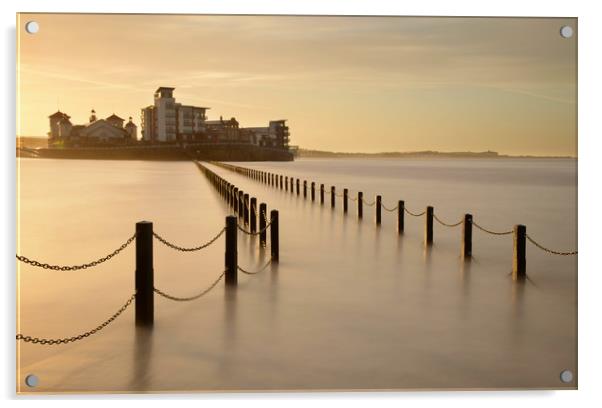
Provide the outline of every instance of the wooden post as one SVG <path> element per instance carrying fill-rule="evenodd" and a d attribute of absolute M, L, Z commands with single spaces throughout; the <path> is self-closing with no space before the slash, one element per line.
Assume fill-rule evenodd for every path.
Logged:
<path fill-rule="evenodd" d="M 279 178 L 280 179 L 279 182 L 279 186 L 282 191 L 283 187 L 283 177 L 281 174 Z"/>
<path fill-rule="evenodd" d="M 272 210 L 270 214 L 271 214 L 271 223 L 270 227 L 271 243 L 271 257 L 273 262 L 279 262 L 279 227 L 278 210 Z"/>
<path fill-rule="evenodd" d="M 463 258 L 467 259 L 472 256 L 472 214 L 465 214 L 464 219 L 463 226 L 463 230 L 462 234 L 463 238 L 462 248 Z"/>
<path fill-rule="evenodd" d="M 348 212 L 348 189 L 346 188 L 344 188 L 343 193 L 343 212 L 346 213 Z"/>
<path fill-rule="evenodd" d="M 403 234 L 404 230 L 404 228 L 405 204 L 403 200 L 399 200 L 398 203 L 398 223 L 397 227 L 398 233 L 399 235 Z"/>
<path fill-rule="evenodd" d="M 244 215 L 244 191 L 240 190 L 239 189 L 238 196 L 238 215 L 240 219 L 243 219 Z"/>
<path fill-rule="evenodd" d="M 335 208 L 336 198 L 336 191 L 335 186 L 331 186 L 331 208 Z"/>
<path fill-rule="evenodd" d="M 296 182 L 296 193 L 298 197 L 300 194 L 300 181 L 297 177 Z"/>
<path fill-rule="evenodd" d="M 358 192 L 357 197 L 357 211 L 358 219 L 362 219 L 363 217 L 363 192 Z"/>
<path fill-rule="evenodd" d="M 238 188 L 235 187 L 234 189 L 233 206 L 234 213 L 238 213 L 239 205 L 238 201 L 239 199 L 239 193 Z"/>
<path fill-rule="evenodd" d="M 250 209 L 249 202 L 249 194 L 247 193 L 245 193 L 243 197 L 244 199 L 244 207 L 243 211 L 244 211 L 243 217 L 244 221 L 244 224 L 247 225 L 249 224 L 249 213 Z"/>
<path fill-rule="evenodd" d="M 267 234 L 266 228 L 267 222 L 266 218 L 267 214 L 267 207 L 265 203 L 261 203 L 259 207 L 259 220 L 260 240 L 260 245 L 262 248 L 266 248 Z"/>
<path fill-rule="evenodd" d="M 514 246 L 513 251 L 513 264 L 512 277 L 514 281 L 523 280 L 526 278 L 526 226 L 522 225 L 514 225 L 513 242 Z"/>
<path fill-rule="evenodd" d="M 225 283 L 229 286 L 235 286 L 237 282 L 237 220 L 235 216 L 226 216 L 226 221 L 225 255 Z"/>
<path fill-rule="evenodd" d="M 431 245 L 433 241 L 433 218 L 434 210 L 432 206 L 427 206 L 426 211 L 425 237 L 425 241 L 426 245 Z"/>
<path fill-rule="evenodd" d="M 377 195 L 375 201 L 375 221 L 376 225 L 380 225 L 381 224 L 382 198 L 380 195 Z"/>
<path fill-rule="evenodd" d="M 307 182 L 305 179 L 303 182 L 303 196 L 305 200 L 307 197 Z"/>
<path fill-rule="evenodd" d="M 138 326 L 152 326 L 154 322 L 154 280 L 153 257 L 153 226 L 152 222 L 143 221 L 136 223 L 136 258 L 135 281 L 136 296 L 135 301 L 135 324 Z"/>
<path fill-rule="evenodd" d="M 320 204 L 323 205 L 324 203 L 324 184 L 320 184 Z"/>
<path fill-rule="evenodd" d="M 315 182 L 311 182 L 311 198 L 312 202 L 315 201 Z"/>
<path fill-rule="evenodd" d="M 257 222 L 256 218 L 257 210 L 257 199 L 253 196 L 250 200 L 250 212 L 249 210 L 250 216 L 250 229 L 251 233 L 255 233 L 257 228 Z"/>
<path fill-rule="evenodd" d="M 288 177 L 285 177 L 285 191 L 289 192 L 288 191 L 288 186 L 289 184 Z"/>

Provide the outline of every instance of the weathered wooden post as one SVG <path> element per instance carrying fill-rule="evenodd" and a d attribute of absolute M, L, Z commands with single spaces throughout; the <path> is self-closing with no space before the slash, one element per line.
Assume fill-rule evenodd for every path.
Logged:
<path fill-rule="evenodd" d="M 357 195 L 357 211 L 358 219 L 362 219 L 363 217 L 363 192 L 359 191 Z"/>
<path fill-rule="evenodd" d="M 298 197 L 300 194 L 300 181 L 297 177 L 296 182 L 296 193 Z"/>
<path fill-rule="evenodd" d="M 466 259 L 471 258 L 472 254 L 472 214 L 465 214 L 463 224 L 462 238 L 463 236 L 462 245 L 462 250 L 463 258 Z"/>
<path fill-rule="evenodd" d="M 282 191 L 283 187 L 283 177 L 281 174 L 279 178 L 280 179 L 279 182 L 279 186 Z"/>
<path fill-rule="evenodd" d="M 343 212 L 346 213 L 348 212 L 348 189 L 346 188 L 344 188 L 343 193 Z"/>
<path fill-rule="evenodd" d="M 397 216 L 398 214 L 398 223 L 397 227 L 398 233 L 399 235 L 403 234 L 404 230 L 404 224 L 405 208 L 405 204 L 403 200 L 399 200 L 398 203 Z"/>
<path fill-rule="evenodd" d="M 434 210 L 432 206 L 427 206 L 426 211 L 425 235 L 425 241 L 426 245 L 431 245 L 433 241 L 433 218 Z"/>
<path fill-rule="evenodd" d="M 336 200 L 336 191 L 335 186 L 331 186 L 331 208 L 335 208 Z"/>
<path fill-rule="evenodd" d="M 315 182 L 311 182 L 311 198 L 312 202 L 315 201 Z"/>
<path fill-rule="evenodd" d="M 234 213 L 238 213 L 239 203 L 238 205 L 239 192 L 237 187 L 234 188 L 233 207 Z"/>
<path fill-rule="evenodd" d="M 266 247 L 267 235 L 266 227 L 267 223 L 266 216 L 267 218 L 267 207 L 265 203 L 261 203 L 259 207 L 259 221 L 260 241 L 260 245 L 263 249 L 264 248 Z"/>
<path fill-rule="evenodd" d="M 250 209 L 249 202 L 249 194 L 247 193 L 245 193 L 243 197 L 244 199 L 244 207 L 243 211 L 244 211 L 243 217 L 244 221 L 244 224 L 247 225 L 249 224 L 249 213 Z"/>
<path fill-rule="evenodd" d="M 279 258 L 279 227 L 278 210 L 271 210 L 271 223 L 270 227 L 271 243 L 271 257 L 272 261 L 278 262 Z"/>
<path fill-rule="evenodd" d="M 324 184 L 320 184 L 320 204 L 323 205 L 324 203 Z"/>
<path fill-rule="evenodd" d="M 240 219 L 243 219 L 244 215 L 244 192 L 243 190 L 239 190 L 238 195 L 239 193 L 238 202 L 238 215 Z"/>
<path fill-rule="evenodd" d="M 523 280 L 526 278 L 526 225 L 514 225 L 513 236 L 513 264 L 512 277 L 514 281 Z"/>
<path fill-rule="evenodd" d="M 226 219 L 225 256 L 225 283 L 229 286 L 235 286 L 237 283 L 237 267 L 238 269 L 237 260 L 237 220 L 235 216 L 227 216 Z"/>
<path fill-rule="evenodd" d="M 303 196 L 305 200 L 307 197 L 307 182 L 305 179 L 303 182 Z"/>
<path fill-rule="evenodd" d="M 375 201 L 375 221 L 376 225 L 380 225 L 381 224 L 382 198 L 380 195 L 377 195 Z"/>
<path fill-rule="evenodd" d="M 153 256 L 153 226 L 152 222 L 142 221 L 136 224 L 136 258 L 135 281 L 136 296 L 135 301 L 135 324 L 138 326 L 152 326 L 154 322 L 154 279 Z"/>
<path fill-rule="evenodd" d="M 288 177 L 285 177 L 285 191 L 289 192 L 288 191 L 288 186 L 289 184 Z"/>
<path fill-rule="evenodd" d="M 251 233 L 255 233 L 256 232 L 257 224 L 256 218 L 257 210 L 257 199 L 253 196 L 250 201 L 250 212 L 249 210 L 250 216 L 250 229 Z"/>

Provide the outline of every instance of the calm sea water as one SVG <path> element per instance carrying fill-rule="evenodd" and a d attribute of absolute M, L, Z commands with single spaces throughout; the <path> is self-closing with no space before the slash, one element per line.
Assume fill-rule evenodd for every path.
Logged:
<path fill-rule="evenodd" d="M 512 236 L 491 236 L 474 229 L 473 261 L 467 264 L 460 259 L 460 228 L 444 228 L 435 222 L 435 242 L 430 250 L 423 246 L 424 218 L 406 217 L 406 234 L 397 236 L 395 213 L 383 212 L 383 226 L 375 228 L 371 208 L 364 207 L 364 219 L 358 222 L 353 201 L 346 216 L 339 200 L 335 209 L 319 205 L 216 167 L 209 166 L 230 181 L 280 212 L 281 262 L 255 276 L 240 275 L 236 294 L 226 292 L 222 283 L 198 301 L 181 303 L 155 297 L 155 327 L 151 333 L 134 329 L 133 307 L 100 333 L 79 342 L 61 346 L 18 345 L 18 390 L 28 392 L 22 381 L 27 374 L 36 374 L 41 380 L 36 390 L 56 392 L 89 391 L 389 389 L 443 388 L 546 388 L 575 387 L 558 381 L 563 368 L 577 372 L 577 257 L 551 256 L 529 244 L 527 254 L 528 282 L 518 285 L 511 281 Z M 193 163 L 19 159 L 18 253 L 44 262 L 69 265 L 87 262 L 109 253 L 133 234 L 136 220 L 153 220 L 155 231 L 179 245 L 192 246 L 206 241 L 222 228 L 228 209 Z M 291 163 L 243 163 L 239 164 L 352 190 L 363 191 L 367 200 L 380 193 L 389 208 L 402 198 L 412 212 L 433 204 L 436 215 L 448 222 L 457 222 L 467 211 L 473 214 L 476 222 L 493 230 L 507 230 L 517 223 L 525 224 L 530 235 L 553 249 L 571 250 L 577 247 L 577 165 L 575 160 L 458 160 L 301 160 Z M 114 313 L 134 291 L 134 246 L 130 246 L 121 255 L 93 269 L 71 272 L 49 271 L 18 264 L 18 331 L 27 335 L 52 338 L 71 336 L 91 329 Z M 155 287 L 178 296 L 193 295 L 209 285 L 223 270 L 224 238 L 201 252 L 179 253 L 155 241 Z M 268 253 L 259 249 L 255 238 L 239 235 L 239 265 L 254 270 L 267 260 Z"/>

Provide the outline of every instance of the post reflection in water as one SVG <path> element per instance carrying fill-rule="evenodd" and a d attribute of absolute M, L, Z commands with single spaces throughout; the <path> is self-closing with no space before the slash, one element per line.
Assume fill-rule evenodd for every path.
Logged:
<path fill-rule="evenodd" d="M 135 328 L 134 342 L 133 363 L 134 368 L 132 372 L 132 377 L 130 383 L 131 389 L 139 390 L 141 391 L 152 390 L 152 380 L 151 376 L 154 371 L 151 369 L 153 349 L 153 327 L 137 326 Z"/>
<path fill-rule="evenodd" d="M 25 344 L 18 355 L 21 372 L 53 372 L 44 377 L 44 386 L 53 391 L 146 391 L 182 389 L 191 390 L 237 389 L 315 389 L 459 387 L 557 387 L 559 367 L 576 370 L 576 259 L 529 252 L 528 275 L 538 284 L 513 282 L 510 275 L 512 237 L 491 237 L 475 230 L 473 260 L 461 260 L 459 230 L 436 227 L 433 246 L 424 246 L 424 218 L 407 217 L 403 235 L 398 235 L 396 214 L 383 211 L 382 226 L 374 226 L 373 207 L 364 207 L 363 219 L 358 220 L 355 201 L 344 216 L 339 200 L 333 212 L 329 198 L 320 206 L 319 189 L 315 202 L 287 193 L 209 164 L 216 172 L 280 213 L 281 263 L 273 263 L 257 275 L 240 274 L 237 288 L 225 287 L 223 281 L 205 297 L 188 304 L 156 303 L 156 325 L 153 333 L 125 326 L 133 308 L 91 341 L 87 339 L 64 348 Z M 25 161 L 20 204 L 22 253 L 58 263 L 94 259 L 101 248 L 110 248 L 130 233 L 136 220 L 152 219 L 165 235 L 183 243 L 198 243 L 224 226 L 225 205 L 193 163 L 30 161 Z M 382 193 L 385 204 L 404 198 L 409 208 L 420 208 L 432 203 L 446 221 L 471 210 L 480 224 L 502 230 L 514 221 L 524 220 L 534 235 L 554 238 L 558 247 L 570 247 L 574 230 L 574 163 L 565 162 L 492 160 L 422 161 L 301 160 L 291 163 L 245 163 L 281 173 L 281 165 L 307 179 L 365 192 L 367 198 Z M 119 302 L 132 280 L 133 246 L 109 262 L 82 274 L 43 274 L 26 265 L 20 273 L 21 304 L 19 310 L 24 332 L 60 335 L 101 320 Z M 224 239 L 199 253 L 188 256 L 161 246 L 156 247 L 155 284 L 186 295 L 202 270 L 203 280 L 208 285 L 224 263 Z M 239 266 L 252 272 L 260 269 L 270 258 L 270 236 L 265 249 L 259 249 L 257 238 L 238 232 Z M 120 351 L 126 359 L 109 358 L 116 353 L 112 335 L 134 345 Z M 98 231 L 93 244 L 82 238 L 82 224 L 89 231 Z M 46 314 L 65 317 L 60 327 L 52 327 L 56 320 L 40 318 Z M 81 185 L 93 185 L 89 195 L 73 195 Z M 104 294 L 92 307 L 88 294 L 102 290 Z M 40 225 L 55 234 L 51 243 L 39 229 Z M 102 360 L 102 366 L 88 364 L 90 354 Z M 542 200 L 551 207 L 544 214 L 536 207 Z M 91 323 L 89 314 L 75 311 L 102 311 Z M 72 210 L 74 204 L 86 204 L 86 213 Z M 123 194 L 124 185 L 137 186 L 130 194 Z M 74 295 L 59 301 L 67 289 Z M 159 187 L 170 194 L 155 194 Z M 64 197 L 76 197 L 79 201 L 65 201 Z"/>
<path fill-rule="evenodd" d="M 221 353 L 222 357 L 219 372 L 220 370 L 220 376 L 227 378 L 231 373 L 231 368 L 235 365 L 238 348 L 237 319 L 237 287 L 235 286 L 226 285 L 224 290 L 223 321 L 223 327 L 222 348 Z"/>

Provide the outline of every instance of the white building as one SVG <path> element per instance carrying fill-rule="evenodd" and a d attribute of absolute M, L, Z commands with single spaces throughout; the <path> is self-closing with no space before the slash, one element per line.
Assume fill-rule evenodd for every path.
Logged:
<path fill-rule="evenodd" d="M 98 119 L 94 110 L 92 108 L 88 123 L 81 125 L 75 125 L 71 123 L 70 116 L 62 112 L 58 111 L 49 117 L 50 132 L 48 134 L 48 143 L 49 147 L 70 146 L 76 147 L 81 146 L 117 145 L 130 144 L 137 142 L 137 128 L 130 117 L 129 122 L 123 125 L 125 120 L 113 114 L 105 119 Z"/>
<path fill-rule="evenodd" d="M 198 107 L 176 103 L 173 93 L 175 88 L 165 87 L 159 87 L 156 91 L 154 97 L 154 104 L 142 109 L 141 115 L 142 137 L 144 141 L 151 142 L 170 142 L 192 140 L 199 139 L 205 131 L 206 111 L 210 108 L 204 107 Z"/>

